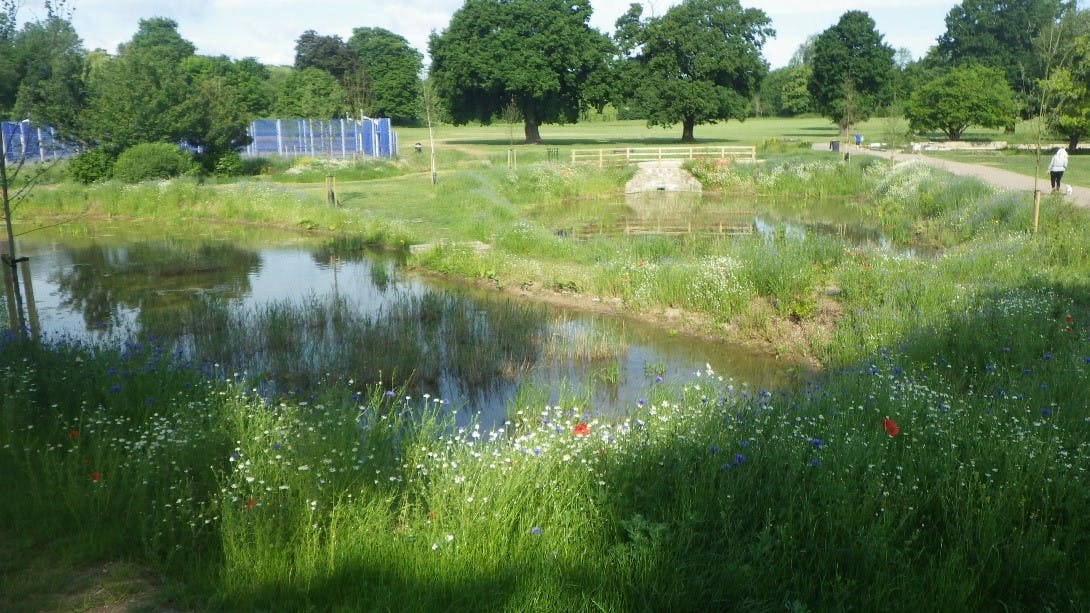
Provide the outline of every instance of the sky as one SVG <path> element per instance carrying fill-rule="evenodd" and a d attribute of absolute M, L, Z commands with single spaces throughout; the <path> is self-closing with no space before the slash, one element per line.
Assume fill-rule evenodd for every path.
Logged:
<path fill-rule="evenodd" d="M 348 39 L 356 27 L 380 27 L 400 35 L 426 57 L 429 33 L 445 30 L 452 14 L 464 4 L 461 0 L 65 0 L 72 13 L 72 22 L 88 50 L 101 49 L 113 53 L 136 32 L 140 18 L 167 17 L 177 21 L 180 34 L 195 45 L 200 55 L 226 55 L 235 59 L 254 57 L 268 65 L 292 65 L 296 39 L 307 30 Z M 740 0 L 743 7 L 760 8 L 768 15 L 777 34 L 764 45 L 764 55 L 773 69 L 785 66 L 802 42 L 835 24 L 845 11 L 862 9 L 872 17 L 885 43 L 896 49 L 907 49 L 914 60 L 923 56 L 945 30 L 945 17 L 959 2 L 936 0 Z M 615 20 L 625 12 L 633 0 L 590 0 L 594 12 L 590 25 L 605 33 L 612 33 Z M 41 0 L 21 0 L 20 23 L 45 17 Z M 644 15 L 661 15 L 679 0 L 651 0 L 644 2 Z"/>

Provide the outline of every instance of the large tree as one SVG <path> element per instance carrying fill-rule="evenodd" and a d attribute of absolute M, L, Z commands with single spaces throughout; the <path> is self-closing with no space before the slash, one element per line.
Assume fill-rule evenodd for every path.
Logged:
<path fill-rule="evenodd" d="M 946 30 L 938 39 L 929 56 L 929 60 L 933 65 L 950 66 L 971 61 L 1000 69 L 1008 82 L 1015 91 L 1024 96 L 1032 90 L 1036 79 L 1041 76 L 1038 58 L 1034 50 L 1034 40 L 1044 27 L 1053 24 L 1067 6 L 1075 3 L 1061 0 L 964 0 L 961 4 L 951 9 L 945 18 Z"/>
<path fill-rule="evenodd" d="M 778 116 L 793 116 L 808 112 L 812 109 L 812 98 L 806 86 L 812 70 L 806 65 L 784 67 L 771 71 L 761 83 L 761 101 L 766 110 Z"/>
<path fill-rule="evenodd" d="M 79 37 L 70 22 L 57 16 L 51 16 L 39 22 L 27 23 L 15 38 L 15 50 L 19 79 L 13 114 L 16 119 L 29 119 L 40 125 L 49 125 L 68 135 L 77 129 L 77 119 L 86 103 L 86 97 L 83 76 L 86 55 Z"/>
<path fill-rule="evenodd" d="M 177 32 L 177 23 L 164 17 L 140 20 L 138 31 L 130 41 L 121 45 L 117 58 L 98 58 L 89 63 L 88 78 L 90 103 L 83 129 L 84 139 L 116 153 L 139 143 L 151 142 L 184 143 L 198 149 L 207 165 L 214 164 L 219 157 L 248 143 L 247 128 L 250 119 L 261 110 L 260 89 L 253 81 L 254 61 L 244 61 L 237 64 L 225 58 L 196 57 L 194 46 Z"/>
<path fill-rule="evenodd" d="M 597 87 L 592 97 L 588 89 L 606 69 L 613 48 L 607 37 L 588 25 L 592 10 L 588 0 L 468 0 L 453 16 L 446 30 L 430 36 L 431 78 L 439 97 L 444 100 L 454 122 L 459 125 L 475 120 L 487 124 L 513 107 L 523 119 L 526 143 L 541 142 L 539 126 L 544 123 L 576 122 L 583 107 L 604 104 L 606 91 Z"/>
<path fill-rule="evenodd" d="M 311 67 L 301 70 L 292 71 L 282 83 L 274 104 L 275 114 L 282 117 L 328 119 L 345 116 L 349 111 L 347 104 L 347 97 L 344 89 L 334 76 L 323 70 Z"/>
<path fill-rule="evenodd" d="M 625 81 L 628 86 L 626 96 L 647 116 L 649 125 L 682 125 L 682 142 L 694 141 L 694 125 L 732 119 L 744 120 L 750 109 L 749 100 L 757 92 L 761 81 L 768 71 L 768 66 L 761 54 L 764 43 L 774 32 L 765 13 L 757 9 L 742 9 L 737 0 L 685 0 L 662 16 L 641 20 L 642 6 L 635 3 L 617 23 L 617 42 L 626 56 Z"/>
<path fill-rule="evenodd" d="M 297 39 L 294 66 L 298 71 L 308 68 L 316 68 L 324 70 L 334 76 L 339 81 L 343 82 L 346 77 L 354 72 L 356 67 L 356 58 L 340 37 L 320 35 L 313 30 L 307 30 Z"/>
<path fill-rule="evenodd" d="M 364 114 L 380 117 L 388 117 L 395 123 L 412 123 L 418 120 L 420 104 L 422 61 L 422 55 L 410 46 L 405 38 L 381 28 L 356 28 L 346 44 L 355 56 L 358 69 L 358 76 L 364 86 L 363 92 L 367 93 L 366 104 L 360 102 L 359 107 Z"/>
<path fill-rule="evenodd" d="M 1012 124 L 1016 117 L 1016 107 L 1012 91 L 1004 79 L 1000 70 L 979 65 L 966 65 L 953 68 L 944 75 L 924 85 L 915 91 L 905 109 L 905 114 L 913 130 L 940 130 L 952 141 L 958 141 L 966 128 L 973 125 L 989 128 L 1000 128 Z"/>
<path fill-rule="evenodd" d="M 1074 153 L 1080 141 L 1090 135 L 1090 10 L 1069 10 L 1054 28 L 1047 28 L 1039 37 L 1036 45 L 1041 62 L 1048 70 L 1047 76 L 1038 83 L 1038 99 L 1051 129 L 1068 140 L 1068 150 Z"/>
<path fill-rule="evenodd" d="M 812 54 L 812 72 L 808 86 L 818 110 L 837 124 L 844 134 L 853 125 L 868 118 L 872 111 L 889 100 L 895 67 L 893 48 L 883 42 L 883 36 L 877 32 L 874 20 L 864 11 L 853 10 L 843 14 L 837 24 L 822 32 L 814 42 Z"/>
<path fill-rule="evenodd" d="M 193 56 L 195 47 L 177 33 L 177 23 L 166 17 L 140 20 L 137 32 L 130 41 L 119 46 L 119 55 L 95 68 L 89 83 L 90 101 L 84 132 L 87 139 L 117 152 L 141 142 L 183 142 L 189 135 L 189 129 L 200 110 L 199 102 L 191 95 L 190 82 L 182 66 L 183 61 Z"/>

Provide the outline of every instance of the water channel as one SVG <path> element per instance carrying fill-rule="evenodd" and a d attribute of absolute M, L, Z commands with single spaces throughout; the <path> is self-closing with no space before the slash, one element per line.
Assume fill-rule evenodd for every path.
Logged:
<path fill-rule="evenodd" d="M 630 320 L 520 302 L 425 279 L 405 271 L 396 258 L 386 256 L 334 257 L 323 244 L 293 235 L 211 228 L 204 237 L 180 239 L 122 225 L 75 227 L 29 233 L 19 240 L 20 255 L 29 256 L 38 322 L 47 338 L 120 342 L 128 340 L 156 341 L 228 373 L 243 372 L 264 395 L 303 394 L 321 380 L 406 387 L 407 393 L 441 399 L 467 419 L 476 414 L 482 422 L 502 422 L 510 406 L 577 401 L 587 413 L 618 414 L 638 406 L 656 384 L 688 380 L 707 369 L 753 388 L 779 386 L 795 376 L 774 358 L 717 342 L 672 335 L 662 329 Z M 752 223 L 756 233 L 778 228 L 805 233 L 807 225 L 760 217 Z"/>

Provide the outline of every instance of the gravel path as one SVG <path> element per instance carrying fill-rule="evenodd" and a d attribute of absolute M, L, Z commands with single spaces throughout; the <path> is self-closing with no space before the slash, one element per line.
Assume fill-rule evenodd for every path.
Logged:
<path fill-rule="evenodd" d="M 854 155 L 868 155 L 886 158 L 896 162 L 917 161 L 962 176 L 971 176 L 1002 189 L 1024 192 L 1030 197 L 1035 187 L 1034 177 L 987 166 L 957 162 L 930 157 L 924 154 L 872 150 L 860 147 L 848 147 L 846 151 Z M 1090 208 L 1090 189 L 1072 186 L 1072 193 L 1062 196 L 1076 206 Z M 1044 177 L 1037 179 L 1036 186 L 1047 198 L 1050 187 L 1049 178 L 1046 172 Z"/>

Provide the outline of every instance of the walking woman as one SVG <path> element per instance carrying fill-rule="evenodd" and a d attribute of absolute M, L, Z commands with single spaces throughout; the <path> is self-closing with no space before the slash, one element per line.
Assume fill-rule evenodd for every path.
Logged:
<path fill-rule="evenodd" d="M 1050 173 L 1051 181 L 1051 187 L 1053 192 L 1060 192 L 1061 180 L 1068 163 L 1068 155 L 1066 149 L 1060 146 L 1050 160 L 1048 169 Z"/>

